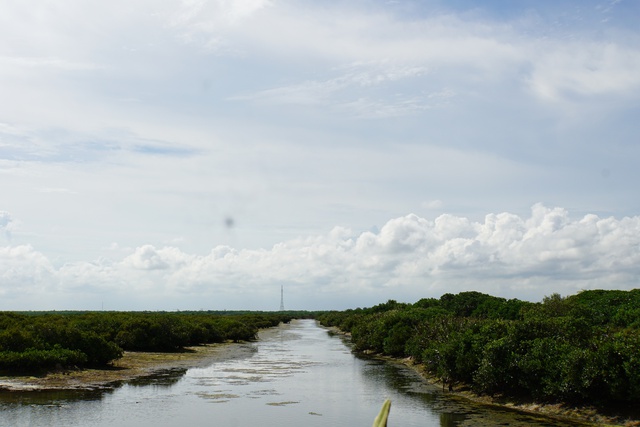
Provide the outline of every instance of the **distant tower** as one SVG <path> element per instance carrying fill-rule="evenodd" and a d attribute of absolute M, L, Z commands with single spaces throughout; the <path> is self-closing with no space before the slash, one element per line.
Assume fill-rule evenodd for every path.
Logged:
<path fill-rule="evenodd" d="M 283 289 L 283 285 L 281 285 L 281 296 L 280 311 L 284 311 L 285 310 L 284 306 Z"/>

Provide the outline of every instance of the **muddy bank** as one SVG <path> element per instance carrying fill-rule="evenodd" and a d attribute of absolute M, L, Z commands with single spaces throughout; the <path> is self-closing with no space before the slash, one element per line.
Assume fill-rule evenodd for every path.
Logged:
<path fill-rule="evenodd" d="M 253 351 L 251 344 L 243 343 L 225 343 L 199 346 L 186 348 L 184 352 L 172 353 L 138 352 L 125 352 L 123 357 L 115 362 L 109 367 L 98 369 L 68 370 L 50 373 L 42 376 L 0 376 L 0 390 L 22 390 L 89 389 L 109 388 L 119 383 L 137 378 L 148 376 L 160 371 L 170 369 L 185 369 L 209 365 L 209 364 L 234 358 L 248 357 Z"/>

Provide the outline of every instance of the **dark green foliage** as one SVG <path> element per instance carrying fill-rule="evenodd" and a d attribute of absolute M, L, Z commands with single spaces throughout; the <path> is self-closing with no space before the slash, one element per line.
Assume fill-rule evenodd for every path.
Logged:
<path fill-rule="evenodd" d="M 176 318 L 158 315 L 133 318 L 122 324 L 121 329 L 116 336 L 115 340 L 117 344 L 123 348 L 130 350 L 147 351 L 170 352 L 178 350 L 189 344 L 189 335 L 185 327 Z"/>
<path fill-rule="evenodd" d="M 636 328 L 640 327 L 640 289 L 635 289 L 630 291 L 606 290 L 595 290 L 582 292 L 566 298 L 566 302 L 571 311 L 570 314 L 574 317 L 582 317 L 588 319 L 590 323 L 601 325 L 612 324 L 619 327 L 632 326 Z"/>
<path fill-rule="evenodd" d="M 0 351 L 5 350 L 11 350 L 17 352 L 21 352 L 35 345 L 35 341 L 30 331 L 21 328 L 17 326 L 10 326 L 0 332 Z"/>
<path fill-rule="evenodd" d="M 363 317 L 362 309 L 350 310 L 352 309 L 341 312 L 335 311 L 324 312 L 318 315 L 318 317 L 325 326 L 330 327 L 334 326 L 345 332 L 351 332 L 353 327 L 360 322 L 362 315 Z"/>
<path fill-rule="evenodd" d="M 481 394 L 497 394 L 548 402 L 587 403 L 597 405 L 640 405 L 640 290 L 624 291 L 598 291 L 585 291 L 569 297 L 552 294 L 539 303 L 503 299 L 475 292 L 443 295 L 440 299 L 422 299 L 412 305 L 389 301 L 371 308 L 325 313 L 318 317 L 323 324 L 336 326 L 351 332 L 356 351 L 368 351 L 398 357 L 411 357 L 433 374 L 448 381 L 465 383 Z"/>
<path fill-rule="evenodd" d="M 450 294 L 446 294 L 441 297 L 439 306 L 456 316 L 465 317 L 492 318 L 508 319 L 513 320 L 518 319 L 523 308 L 531 306 L 533 304 L 515 299 L 509 300 L 484 294 L 474 291 L 469 292 L 463 292 L 456 295 Z"/>
<path fill-rule="evenodd" d="M 27 349 L 21 352 L 7 351 L 0 352 L 0 365 L 3 371 L 9 371 L 15 373 L 30 373 L 55 369 L 64 367 L 84 365 L 87 361 L 87 356 L 80 351 L 64 349 L 57 346 L 52 349 L 47 350 L 37 349 Z"/>

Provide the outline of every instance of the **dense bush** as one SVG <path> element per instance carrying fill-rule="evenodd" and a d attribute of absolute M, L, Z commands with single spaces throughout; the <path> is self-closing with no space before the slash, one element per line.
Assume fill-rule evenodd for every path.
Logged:
<path fill-rule="evenodd" d="M 85 354 L 80 351 L 64 349 L 59 346 L 49 350 L 29 349 L 20 352 L 6 351 L 0 352 L 0 366 L 2 370 L 11 371 L 17 373 L 23 373 L 43 371 L 72 366 L 81 366 L 87 362 L 87 358 Z"/>
<path fill-rule="evenodd" d="M 121 357 L 124 351 L 149 351 L 168 352 L 181 351 L 183 347 L 228 341 L 243 341 L 255 339 L 258 329 L 277 325 L 291 320 L 291 315 L 284 313 L 256 313 L 180 312 L 176 313 L 142 312 L 80 312 L 58 313 L 19 313 L 1 312 L 0 317 L 0 369 L 3 373 L 41 371 L 67 367 L 104 366 Z"/>
<path fill-rule="evenodd" d="M 369 308 L 319 314 L 319 321 L 328 326 L 336 326 L 352 335 L 355 350 L 372 352 L 398 357 L 410 357 L 422 364 L 432 374 L 449 382 L 465 383 L 481 394 L 499 394 L 540 401 L 600 404 L 640 405 L 640 290 L 624 291 L 599 291 L 585 291 L 565 298 L 557 294 L 546 297 L 539 303 L 503 299 L 475 292 L 443 295 L 440 299 L 423 299 L 413 304 L 402 304 L 392 301 Z"/>

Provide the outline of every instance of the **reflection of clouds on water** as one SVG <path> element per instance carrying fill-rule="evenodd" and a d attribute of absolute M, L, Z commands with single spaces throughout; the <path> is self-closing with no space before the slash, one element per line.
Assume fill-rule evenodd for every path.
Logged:
<path fill-rule="evenodd" d="M 259 385 L 307 372 L 310 367 L 320 364 L 311 357 L 292 350 L 291 343 L 300 341 L 302 335 L 289 329 L 290 325 L 279 328 L 260 331 L 260 341 L 248 344 L 251 348 L 248 356 L 241 359 L 231 359 L 216 363 L 208 367 L 192 369 L 188 371 L 186 376 L 198 387 L 214 387 L 233 390 L 231 394 L 252 399 L 261 399 L 271 396 L 282 395 L 274 388 L 264 388 Z M 299 402 L 287 401 L 285 402 L 268 402 L 269 406 L 278 406 Z M 201 397 L 211 399 L 211 392 L 199 392 L 194 394 Z M 222 397 L 217 401 L 223 401 Z"/>
<path fill-rule="evenodd" d="M 187 374 L 196 380 L 196 384 L 201 386 L 225 384 L 236 385 L 248 385 L 253 383 L 257 383 L 273 381 L 279 378 L 292 376 L 298 373 L 305 372 L 305 368 L 313 365 L 316 363 L 307 361 L 277 360 L 254 358 L 236 362 L 226 362 L 223 364 L 217 364 L 207 368 L 194 369 Z"/>

